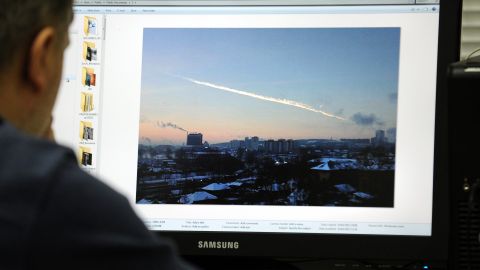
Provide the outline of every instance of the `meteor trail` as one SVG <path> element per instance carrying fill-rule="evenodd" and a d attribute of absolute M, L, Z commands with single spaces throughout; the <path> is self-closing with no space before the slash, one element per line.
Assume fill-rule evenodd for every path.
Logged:
<path fill-rule="evenodd" d="M 342 120 L 346 120 L 346 119 L 321 110 L 316 109 L 311 106 L 310 105 L 295 101 L 286 99 L 282 99 L 266 96 L 260 95 L 253 93 L 235 89 L 207 82 L 199 81 L 194 79 L 183 77 L 179 77 L 185 80 L 189 81 L 195 84 L 204 86 L 224 91 L 236 94 L 250 97 L 262 100 L 281 104 L 295 107 L 317 113 L 319 113 L 325 116 Z"/>

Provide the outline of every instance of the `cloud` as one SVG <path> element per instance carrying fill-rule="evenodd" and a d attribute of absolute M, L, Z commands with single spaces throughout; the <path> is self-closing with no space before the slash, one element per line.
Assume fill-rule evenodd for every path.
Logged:
<path fill-rule="evenodd" d="M 357 124 L 357 125 L 364 126 L 375 126 L 373 125 L 383 126 L 385 123 L 381 120 L 374 114 L 369 114 L 369 115 L 358 112 L 351 117 L 351 120 Z"/>

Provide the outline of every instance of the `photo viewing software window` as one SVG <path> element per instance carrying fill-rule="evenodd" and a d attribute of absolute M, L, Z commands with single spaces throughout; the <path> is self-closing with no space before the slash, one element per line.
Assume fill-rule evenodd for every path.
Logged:
<path fill-rule="evenodd" d="M 439 4 L 405 5 L 216 7 L 159 6 L 76 6 L 74 20 L 70 30 L 71 44 L 65 54 L 64 78 L 55 112 L 55 128 L 58 141 L 74 149 L 80 166 L 126 196 L 151 230 L 246 232 L 362 234 L 430 236 L 432 219 L 436 75 L 439 14 Z"/>

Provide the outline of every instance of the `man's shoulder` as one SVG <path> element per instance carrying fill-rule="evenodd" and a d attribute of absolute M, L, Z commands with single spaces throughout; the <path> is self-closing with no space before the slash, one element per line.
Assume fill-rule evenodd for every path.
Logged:
<path fill-rule="evenodd" d="M 30 182 L 34 181 L 37 183 L 43 179 L 49 180 L 54 179 L 56 174 L 67 165 L 76 165 L 76 159 L 74 153 L 69 149 L 52 142 L 28 136 L 18 131 L 7 123 L 0 125 L 0 180 L 4 183 L 11 181 L 25 181 Z"/>
<path fill-rule="evenodd" d="M 145 229 L 132 210 L 126 198 L 80 168 L 73 152 L 69 149 L 55 143 L 27 136 L 19 132 L 9 125 L 0 125 L 0 148 L 2 152 L 0 156 L 0 206 L 8 206 L 9 212 L 0 213 L 0 219 L 7 219 L 20 231 L 26 232 L 34 227 L 42 227 L 42 231 L 48 231 L 49 227 L 57 229 L 63 226 L 71 226 L 69 233 L 75 232 L 76 229 L 83 230 L 105 228 L 122 228 L 118 224 L 128 224 L 125 220 L 135 224 L 125 229 L 136 228 Z M 48 223 L 45 229 L 41 226 Z"/>
<path fill-rule="evenodd" d="M 2 152 L 0 156 L 0 203 L 8 200 L 13 204 L 20 204 L 33 210 L 39 207 L 43 207 L 53 201 L 63 200 L 69 203 L 61 204 L 66 207 L 71 207 L 81 202 L 82 205 L 91 205 L 91 203 L 105 202 L 123 204 L 126 199 L 99 180 L 87 173 L 78 166 L 78 162 L 72 150 L 49 141 L 31 137 L 23 134 L 8 125 L 0 125 L 0 148 Z"/>
<path fill-rule="evenodd" d="M 80 169 L 72 151 L 53 143 L 29 137 L 21 134 L 11 127 L 0 126 L 0 148 L 3 152 L 0 156 L 0 207 L 6 211 L 0 211 L 0 218 L 3 222 L 0 226 L 0 250 L 11 254 L 10 261 L 4 261 L 0 264 L 16 264 L 20 261 L 28 262 L 34 269 L 43 269 L 47 266 L 51 269 L 136 269 L 140 268 L 157 269 L 191 269 L 178 258 L 169 242 L 154 236 L 136 215 L 126 198 L 95 178 Z"/>
<path fill-rule="evenodd" d="M 94 183 L 93 179 L 78 167 L 75 156 L 71 150 L 51 142 L 27 136 L 8 124 L 4 123 L 0 125 L 0 209 L 4 209 L 0 213 L 0 220 L 4 221 L 0 226 L 0 237 L 1 241 L 0 248 L 15 244 L 19 246 L 25 245 L 17 239 L 26 239 L 27 235 L 49 201 L 52 200 L 51 193 L 68 180 L 63 176 L 66 174 L 73 177 L 70 185 L 80 187 Z"/>

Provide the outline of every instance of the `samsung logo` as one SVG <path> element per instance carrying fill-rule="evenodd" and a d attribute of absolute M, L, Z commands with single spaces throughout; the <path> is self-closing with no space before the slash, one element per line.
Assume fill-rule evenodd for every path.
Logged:
<path fill-rule="evenodd" d="M 198 248 L 201 249 L 239 249 L 239 242 L 233 242 L 215 241 L 198 241 Z"/>

